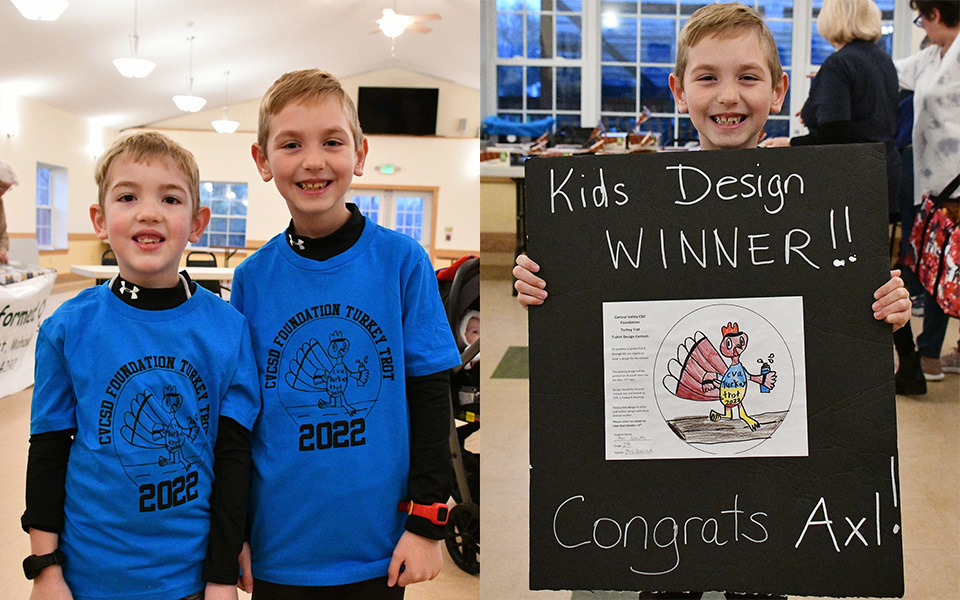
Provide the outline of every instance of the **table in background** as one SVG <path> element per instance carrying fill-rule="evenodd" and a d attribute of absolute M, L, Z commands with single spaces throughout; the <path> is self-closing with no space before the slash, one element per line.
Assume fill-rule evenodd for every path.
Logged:
<path fill-rule="evenodd" d="M 188 267 L 182 267 L 190 276 L 194 281 L 206 280 L 229 281 L 233 279 L 234 271 L 234 267 L 199 267 L 192 266 Z M 71 273 L 85 277 L 97 279 L 109 279 L 118 274 L 120 269 L 116 266 L 108 265 L 86 264 L 71 265 L 70 269 Z"/>
<path fill-rule="evenodd" d="M 523 166 L 506 164 L 498 161 L 481 162 L 481 178 L 497 179 L 498 178 L 511 179 L 515 187 L 516 209 L 516 233 L 514 258 L 526 252 L 526 231 L 525 198 L 524 188 L 525 182 Z M 517 295 L 515 288 L 512 295 Z"/>

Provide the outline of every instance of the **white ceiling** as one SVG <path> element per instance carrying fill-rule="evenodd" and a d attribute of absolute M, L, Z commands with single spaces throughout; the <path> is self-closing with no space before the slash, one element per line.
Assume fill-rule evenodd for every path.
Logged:
<path fill-rule="evenodd" d="M 389 67 L 398 67 L 479 89 L 479 0 L 137 0 L 138 56 L 158 64 L 146 79 L 129 79 L 120 75 L 111 62 L 114 58 L 131 56 L 134 10 L 133 0 L 71 0 L 68 10 L 54 23 L 25 20 L 8 0 L 0 0 L 0 92 L 23 96 L 120 130 L 185 115 L 172 103 L 172 95 L 187 93 L 190 49 L 187 37 L 193 34 L 193 93 L 208 99 L 206 110 L 224 105 L 225 71 L 229 71 L 229 104 L 258 99 L 281 73 L 316 66 L 343 78 Z M 396 39 L 393 52 L 390 39 L 380 33 L 372 34 L 383 8 L 394 8 L 401 14 L 439 13 L 443 19 L 424 23 L 433 30 L 426 34 L 408 31 Z"/>

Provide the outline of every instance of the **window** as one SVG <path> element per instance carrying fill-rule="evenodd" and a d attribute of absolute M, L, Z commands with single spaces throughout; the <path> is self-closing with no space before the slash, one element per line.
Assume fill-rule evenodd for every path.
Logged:
<path fill-rule="evenodd" d="M 821 65 L 827 57 L 834 52 L 834 48 L 817 32 L 816 21 L 823 4 L 823 0 L 812 0 L 811 15 L 812 15 L 811 60 L 811 65 Z M 895 5 L 894 0 L 875 0 L 876 5 L 880 8 L 882 16 L 882 37 L 878 43 L 884 48 L 887 53 L 893 56 L 893 25 Z"/>
<path fill-rule="evenodd" d="M 201 205 L 211 208 L 211 220 L 200 240 L 191 247 L 212 247 L 243 248 L 246 244 L 245 236 L 248 201 L 247 183 L 200 182 L 200 197 Z"/>
<path fill-rule="evenodd" d="M 642 127 L 660 136 L 663 143 L 696 141 L 698 136 L 688 117 L 676 112 L 668 81 L 676 60 L 676 46 L 681 29 L 694 11 L 702 6 L 705 2 L 603 0 L 601 4 L 600 99 L 600 119 L 606 128 L 629 132 L 639 115 L 646 112 L 651 119 Z M 762 2 L 748 0 L 764 17 L 776 40 L 784 69 L 790 76 L 792 23 L 792 2 L 773 0 Z M 771 115 L 766 127 L 769 135 L 787 135 L 790 110 L 788 97 L 780 116 Z"/>
<path fill-rule="evenodd" d="M 419 242 L 430 253 L 433 236 L 433 192 L 424 190 L 377 189 L 355 188 L 352 191 L 352 202 L 356 204 L 362 213 L 373 221 L 383 226 L 408 235 Z"/>
<path fill-rule="evenodd" d="M 649 119 L 641 128 L 659 135 L 665 144 L 697 140 L 697 134 L 688 117 L 676 112 L 667 79 L 674 68 L 676 45 L 680 30 L 695 10 L 711 2 L 704 0 L 498 0 L 482 4 L 490 49 L 486 50 L 483 87 L 497 91 L 484 96 L 484 112 L 520 122 L 554 116 L 556 132 L 579 127 L 592 128 L 600 122 L 609 130 L 630 130 L 639 115 L 647 111 Z M 774 35 L 784 70 L 790 78 L 792 88 L 779 114 L 771 116 L 765 129 L 770 136 L 797 135 L 800 122 L 793 116 L 806 97 L 809 86 L 805 79 L 811 65 L 819 65 L 833 48 L 816 33 L 814 18 L 819 12 L 823 0 L 743 0 L 761 14 Z M 892 54 L 895 0 L 877 0 L 884 17 L 884 46 Z M 910 8 L 904 3 L 895 10 L 906 14 Z M 913 31 L 900 32 L 905 42 Z"/>
<path fill-rule="evenodd" d="M 520 121 L 555 117 L 558 128 L 580 125 L 583 54 L 583 3 L 579 0 L 496 0 L 497 53 L 497 113 L 504 118 Z"/>
<path fill-rule="evenodd" d="M 36 231 L 38 248 L 44 249 L 67 248 L 67 169 L 53 165 L 37 163 L 36 176 Z"/>
<path fill-rule="evenodd" d="M 38 246 L 43 247 L 52 247 L 52 206 L 50 190 L 50 171 L 47 167 L 38 166 L 36 174 L 36 227 Z"/>

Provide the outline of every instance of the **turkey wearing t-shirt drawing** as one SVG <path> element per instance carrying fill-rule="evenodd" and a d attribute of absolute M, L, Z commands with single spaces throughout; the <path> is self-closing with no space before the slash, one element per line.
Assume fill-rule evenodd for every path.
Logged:
<path fill-rule="evenodd" d="M 131 409 L 124 414 L 124 424 L 121 429 L 121 436 L 130 444 L 138 447 L 150 449 L 164 449 L 168 452 L 166 456 L 161 455 L 158 460 L 158 465 L 162 467 L 179 462 L 186 470 L 192 464 L 197 462 L 196 457 L 187 458 L 182 450 L 188 439 L 195 441 L 200 430 L 193 416 L 187 416 L 187 427 L 180 424 L 177 413 L 183 405 L 183 396 L 177 392 L 176 386 L 171 385 L 163 387 L 163 396 L 160 403 L 163 411 L 169 414 L 169 420 L 163 416 L 154 404 L 154 396 L 146 389 L 131 400 Z"/>
<path fill-rule="evenodd" d="M 296 360 L 291 362 L 285 378 L 288 385 L 297 390 L 315 392 L 325 392 L 330 400 L 326 401 L 321 397 L 318 401 L 318 408 L 341 406 L 352 417 L 358 410 L 347 402 L 346 394 L 350 380 L 355 380 L 357 386 L 363 387 L 369 379 L 369 370 L 366 365 L 368 357 L 364 356 L 363 360 L 356 360 L 357 369 L 352 372 L 343 361 L 349 350 L 350 344 L 341 331 L 333 331 L 329 336 L 329 343 L 325 349 L 317 340 L 312 338 L 298 349 Z"/>
<path fill-rule="evenodd" d="M 737 415 L 754 432 L 761 424 L 747 414 L 742 402 L 746 394 L 748 381 L 759 384 L 761 392 L 768 392 L 774 388 L 777 378 L 776 371 L 770 370 L 768 364 L 763 363 L 760 374 L 750 374 L 741 363 L 741 357 L 747 346 L 748 336 L 739 330 L 738 323 L 729 323 L 721 328 L 722 337 L 719 352 L 699 330 L 693 338 L 688 338 L 678 349 L 678 358 L 670 360 L 667 367 L 669 373 L 663 380 L 664 386 L 676 396 L 685 399 L 703 401 L 720 400 L 725 409 L 723 414 L 710 410 L 710 421 L 717 422 L 723 419 L 735 419 L 733 412 L 737 408 Z M 730 359 L 731 365 L 727 366 L 720 354 Z"/>

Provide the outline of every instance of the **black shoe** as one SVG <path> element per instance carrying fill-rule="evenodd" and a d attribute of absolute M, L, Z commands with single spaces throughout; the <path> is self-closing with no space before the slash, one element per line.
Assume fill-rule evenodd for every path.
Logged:
<path fill-rule="evenodd" d="M 922 395 L 926 394 L 927 390 L 926 380 L 921 367 L 921 358 L 919 352 L 914 351 L 909 354 L 900 357 L 900 365 L 898 370 L 895 375 L 895 389 L 897 394 L 906 395 Z"/>

